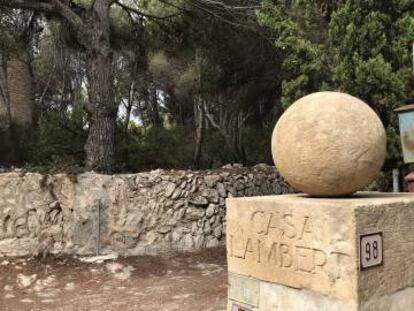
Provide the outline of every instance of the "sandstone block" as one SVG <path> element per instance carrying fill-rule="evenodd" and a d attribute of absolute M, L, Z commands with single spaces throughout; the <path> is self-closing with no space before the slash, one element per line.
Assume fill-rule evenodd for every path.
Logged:
<path fill-rule="evenodd" d="M 407 194 L 356 193 L 353 197 L 342 199 L 324 199 L 312 198 L 304 194 L 227 199 L 227 249 L 228 267 L 231 277 L 229 286 L 243 286 L 247 281 L 246 289 L 253 286 L 259 291 L 259 297 L 249 301 L 240 289 L 230 288 L 230 304 L 239 302 L 256 311 L 297 311 L 301 310 L 314 311 L 386 311 L 391 310 L 400 311 L 414 309 L 414 218 L 414 196 Z M 373 234 L 381 236 L 381 241 L 369 242 L 369 248 L 363 242 Z M 365 266 L 367 260 L 375 264 L 369 267 Z M 242 280 L 236 281 L 241 276 Z"/>

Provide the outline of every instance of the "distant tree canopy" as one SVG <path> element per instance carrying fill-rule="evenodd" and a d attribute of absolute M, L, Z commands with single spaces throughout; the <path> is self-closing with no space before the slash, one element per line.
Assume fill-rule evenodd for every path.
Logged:
<path fill-rule="evenodd" d="M 320 90 L 345 91 L 366 101 L 380 115 L 389 134 L 389 159 L 395 166 L 400 158 L 397 121 L 391 109 L 414 99 L 411 60 L 411 43 L 414 39 L 414 0 L 373 1 L 329 0 L 231 0 L 221 1 L 199 0 L 77 0 L 0 0 L 0 94 L 1 140 L 0 161 L 5 165 L 49 166 L 78 165 L 104 172 L 125 171 L 162 167 L 215 167 L 230 162 L 253 163 L 270 161 L 270 134 L 277 119 L 290 104 L 305 94 Z"/>

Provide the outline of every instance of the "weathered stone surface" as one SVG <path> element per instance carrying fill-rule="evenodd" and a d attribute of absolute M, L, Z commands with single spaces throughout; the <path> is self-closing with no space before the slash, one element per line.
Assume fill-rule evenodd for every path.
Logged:
<path fill-rule="evenodd" d="M 229 311 L 233 311 L 231 304 L 236 301 L 238 305 L 243 304 L 250 307 L 255 307 L 257 308 L 260 304 L 260 287 L 261 281 L 256 279 L 245 276 L 232 273 L 228 273 L 228 281 L 229 287 L 228 291 L 229 305 Z"/>
<path fill-rule="evenodd" d="M 209 218 L 213 216 L 215 212 L 216 208 L 216 205 L 212 204 L 209 204 L 207 209 L 206 212 L 206 216 Z"/>
<path fill-rule="evenodd" d="M 232 307 L 234 304 L 242 307 L 251 308 L 255 311 L 271 311 L 275 310 L 286 311 L 376 311 L 402 311 L 411 310 L 414 305 L 414 288 L 412 287 L 388 295 L 372 298 L 359 304 L 354 301 L 348 301 L 330 297 L 308 290 L 300 290 L 274 283 L 265 282 L 252 278 L 231 274 L 229 275 L 229 292 L 228 311 L 233 311 Z"/>
<path fill-rule="evenodd" d="M 190 203 L 195 205 L 204 206 L 208 204 L 209 203 L 207 199 L 207 198 L 204 197 L 200 195 L 199 196 L 195 196 L 190 199 L 189 201 Z"/>
<path fill-rule="evenodd" d="M 167 226 L 162 226 L 164 227 L 160 227 L 157 231 L 160 233 L 165 234 L 171 231 L 171 227 Z"/>
<path fill-rule="evenodd" d="M 215 175 L 206 175 L 204 178 L 205 183 L 208 187 L 212 188 L 223 178 L 219 175 L 213 174 Z"/>
<path fill-rule="evenodd" d="M 343 93 L 331 92 L 319 92 L 304 97 L 295 102 L 280 118 L 274 130 L 272 138 L 272 151 L 274 160 L 281 173 L 292 186 L 298 190 L 317 196 L 343 196 L 362 189 L 376 178 L 384 162 L 386 150 L 386 136 L 384 128 L 379 118 L 371 108 L 359 99 Z"/>
<path fill-rule="evenodd" d="M 72 177 L 62 174 L 46 176 L 32 173 L 23 174 L 19 172 L 0 174 L 0 256 L 26 255 L 44 253 L 93 254 L 115 251 L 122 255 L 152 254 L 173 249 L 184 250 L 225 244 L 223 218 L 225 214 L 224 199 L 237 174 L 241 181 L 246 174 L 269 176 L 271 179 L 263 179 L 263 183 L 275 190 L 275 194 L 293 191 L 277 174 L 273 167 L 267 166 L 259 170 L 252 168 L 233 168 L 228 173 L 221 170 L 199 171 L 169 171 L 157 170 L 145 173 L 112 176 L 87 173 Z M 252 189 L 252 195 L 260 195 L 260 189 Z M 280 188 L 273 187 L 274 179 Z"/>
<path fill-rule="evenodd" d="M 206 247 L 210 248 L 219 246 L 220 245 L 220 241 L 216 238 L 209 238 L 206 244 Z"/>
<path fill-rule="evenodd" d="M 226 190 L 224 186 L 220 181 L 216 186 L 219 196 L 223 198 L 227 196 Z"/>
<path fill-rule="evenodd" d="M 206 211 L 200 208 L 193 207 L 189 207 L 186 212 L 186 218 L 190 220 L 198 220 L 204 216 L 205 212 Z"/>
<path fill-rule="evenodd" d="M 169 183 L 166 188 L 165 191 L 165 195 L 166 197 L 170 197 L 173 193 L 176 188 L 176 185 L 173 183 Z"/>
<path fill-rule="evenodd" d="M 182 190 L 178 188 L 176 188 L 171 197 L 171 199 L 175 200 L 176 199 L 182 194 Z"/>
<path fill-rule="evenodd" d="M 214 189 L 204 189 L 201 193 L 202 196 L 206 198 L 209 202 L 214 203 L 218 203 L 219 199 L 218 191 Z"/>
<path fill-rule="evenodd" d="M 364 193 L 360 192 L 347 199 L 318 199 L 309 197 L 303 194 L 295 195 L 227 199 L 227 244 L 229 272 L 261 281 L 260 290 L 260 304 L 255 311 L 284 310 L 328 310 L 383 311 L 394 310 L 402 311 L 413 306 L 414 298 L 410 296 L 414 288 L 414 197 L 409 194 L 396 194 Z M 383 238 L 383 265 L 361 270 L 359 266 L 359 235 L 381 231 Z M 402 298 L 398 303 L 397 297 Z"/>
<path fill-rule="evenodd" d="M 356 302 L 340 300 L 319 294 L 309 290 L 299 290 L 274 283 L 270 283 L 251 278 L 230 274 L 231 280 L 230 286 L 236 289 L 229 289 L 229 298 L 228 311 L 233 311 L 232 307 L 234 303 L 242 307 L 251 308 L 255 311 L 332 311 L 358 311 Z M 252 287 L 256 295 L 253 297 L 246 294 Z M 243 288 L 248 288 L 244 292 Z M 244 299 L 247 301 L 240 301 Z"/>
<path fill-rule="evenodd" d="M 214 230 L 214 235 L 218 240 L 222 235 L 222 228 L 218 226 L 216 226 Z"/>

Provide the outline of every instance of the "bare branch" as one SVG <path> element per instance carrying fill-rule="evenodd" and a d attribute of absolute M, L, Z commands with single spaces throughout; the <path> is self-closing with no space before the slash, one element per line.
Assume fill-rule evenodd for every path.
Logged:
<path fill-rule="evenodd" d="M 25 9 L 43 12 L 55 12 L 55 9 L 52 4 L 49 3 L 45 1 L 23 0 L 0 0 L 0 6 L 13 8 L 20 9 Z"/>
<path fill-rule="evenodd" d="M 67 5 L 61 1 L 59 0 L 50 0 L 50 1 L 53 5 L 58 13 L 71 24 L 71 26 L 75 28 L 76 31 L 80 31 L 82 30 L 83 22 L 81 18 Z"/>
<path fill-rule="evenodd" d="M 221 7 L 227 10 L 253 10 L 258 9 L 262 7 L 260 4 L 255 4 L 247 6 L 236 6 L 228 5 L 222 1 L 208 0 L 203 0 L 199 2 L 201 2 L 210 5 Z"/>
<path fill-rule="evenodd" d="M 55 71 L 56 66 L 55 57 L 55 53 L 53 56 L 53 65 L 52 70 L 50 70 L 46 85 L 38 101 L 38 105 L 41 106 L 43 105 L 43 102 L 50 85 L 53 74 L 54 70 Z"/>
<path fill-rule="evenodd" d="M 176 9 L 183 12 L 188 12 L 191 11 L 187 9 L 183 6 L 180 6 L 173 3 L 169 2 L 165 0 L 160 0 L 158 1 L 166 5 Z"/>
<path fill-rule="evenodd" d="M 0 6 L 18 9 L 31 10 L 39 12 L 54 13 L 59 14 L 63 18 L 69 22 L 76 31 L 81 31 L 83 24 L 82 20 L 70 7 L 59 0 L 49 0 L 45 1 L 43 0 L 39 1 L 31 0 L 0 0 Z"/>
<path fill-rule="evenodd" d="M 205 102 L 202 108 L 203 108 L 206 116 L 212 126 L 218 130 L 223 136 L 223 133 L 222 129 L 216 121 L 215 121 L 214 117 L 210 112 Z"/>
<path fill-rule="evenodd" d="M 246 22 L 250 20 L 252 15 L 254 12 L 253 6 L 246 7 L 244 10 L 241 6 L 236 7 L 230 6 L 218 1 L 208 0 L 188 0 L 186 2 L 187 6 L 194 9 L 207 14 L 226 24 L 230 25 L 236 28 L 242 28 L 250 30 L 255 30 L 255 27 L 253 27 Z"/>
<path fill-rule="evenodd" d="M 133 13 L 138 15 L 144 17 L 152 19 L 157 19 L 162 20 L 181 15 L 181 12 L 179 13 L 163 16 L 158 16 L 142 12 L 137 9 L 124 4 L 118 0 L 116 0 L 114 3 L 119 6 L 123 9 L 129 13 Z"/>

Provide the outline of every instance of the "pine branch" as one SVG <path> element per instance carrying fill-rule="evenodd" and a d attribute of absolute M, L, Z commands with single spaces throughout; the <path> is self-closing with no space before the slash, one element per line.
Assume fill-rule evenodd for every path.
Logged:
<path fill-rule="evenodd" d="M 45 1 L 23 0 L 0 0 L 0 6 L 18 9 L 25 9 L 43 12 L 55 12 L 55 9 L 53 5 Z"/>
<path fill-rule="evenodd" d="M 50 0 L 50 1 L 53 5 L 54 6 L 56 11 L 67 21 L 68 21 L 71 26 L 77 31 L 81 32 L 84 25 L 82 19 L 67 5 L 63 2 L 59 0 Z"/>
<path fill-rule="evenodd" d="M 158 16 L 146 13 L 143 12 L 137 9 L 124 4 L 118 0 L 115 0 L 114 3 L 129 13 L 133 13 L 137 15 L 151 19 L 155 19 L 162 20 L 167 19 L 181 15 L 181 13 L 179 13 L 163 16 Z"/>
<path fill-rule="evenodd" d="M 37 12 L 51 13 L 60 15 L 64 19 L 77 31 L 82 31 L 83 23 L 82 19 L 66 4 L 60 0 L 37 1 L 33 0 L 0 0 L 0 7 L 7 7 L 16 9 L 31 10 Z"/>

